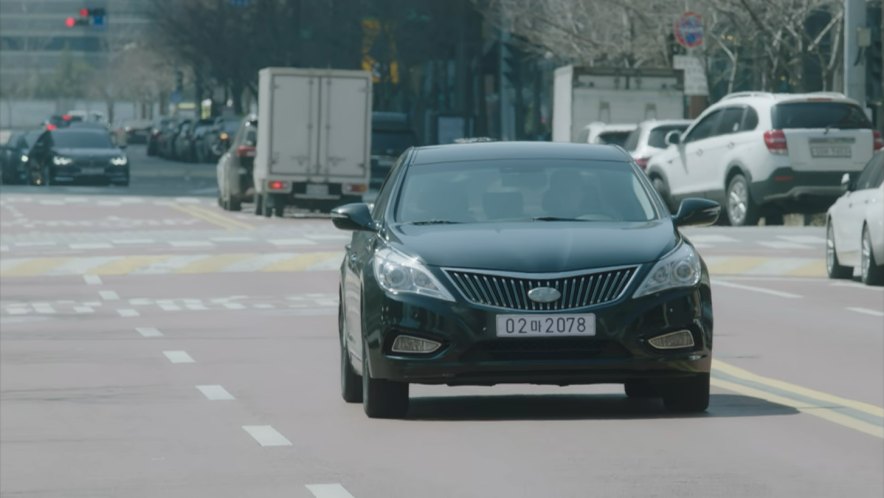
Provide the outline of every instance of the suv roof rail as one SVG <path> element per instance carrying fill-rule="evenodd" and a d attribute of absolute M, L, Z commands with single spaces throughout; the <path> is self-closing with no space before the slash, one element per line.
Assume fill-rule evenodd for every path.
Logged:
<path fill-rule="evenodd" d="M 831 91 L 820 91 L 816 92 L 811 92 L 806 95 L 818 96 L 822 96 L 836 98 L 846 98 L 846 95 L 844 93 Z"/>
<path fill-rule="evenodd" d="M 759 92 L 748 91 L 744 92 L 738 92 L 729 94 L 723 97 L 721 100 L 727 100 L 736 98 L 749 97 L 772 97 L 772 94 L 768 92 Z"/>

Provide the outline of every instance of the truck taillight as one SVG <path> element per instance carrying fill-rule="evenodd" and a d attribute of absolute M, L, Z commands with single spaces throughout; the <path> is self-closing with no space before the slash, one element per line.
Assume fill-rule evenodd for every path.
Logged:
<path fill-rule="evenodd" d="M 771 154 L 783 155 L 788 153 L 788 146 L 785 134 L 783 130 L 770 130 L 765 132 L 763 136 L 765 144 Z"/>
<path fill-rule="evenodd" d="M 268 182 L 268 189 L 274 191 L 278 191 L 287 190 L 287 183 L 283 181 L 274 180 Z"/>
<path fill-rule="evenodd" d="M 367 184 L 343 184 L 342 189 L 344 193 L 363 193 L 367 192 Z"/>
<path fill-rule="evenodd" d="M 876 151 L 881 150 L 884 146 L 884 139 L 882 139 L 882 135 L 880 131 L 876 130 L 873 130 L 873 150 Z"/>
<path fill-rule="evenodd" d="M 256 154 L 256 150 L 255 147 L 249 146 L 239 146 L 236 150 L 236 156 L 242 158 L 247 157 L 254 158 Z"/>

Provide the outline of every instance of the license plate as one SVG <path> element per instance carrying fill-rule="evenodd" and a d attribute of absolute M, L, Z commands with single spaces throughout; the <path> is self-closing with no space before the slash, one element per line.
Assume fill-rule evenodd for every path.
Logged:
<path fill-rule="evenodd" d="M 851 148 L 842 146 L 815 146 L 810 148 L 812 157 L 827 158 L 851 158 Z"/>
<path fill-rule="evenodd" d="M 83 167 L 85 168 L 80 168 L 81 175 L 82 174 L 91 175 L 104 174 L 105 172 L 105 168 L 101 167 Z"/>
<path fill-rule="evenodd" d="M 511 315 L 497 315 L 496 320 L 496 337 L 545 337 L 568 336 L 583 336 L 588 337 L 595 336 L 596 331 L 595 314 L 562 314 L 524 315 L 515 314 Z"/>
<path fill-rule="evenodd" d="M 310 195 L 325 196 L 329 194 L 329 189 L 328 185 L 324 184 L 307 184 L 306 189 L 306 194 Z"/>

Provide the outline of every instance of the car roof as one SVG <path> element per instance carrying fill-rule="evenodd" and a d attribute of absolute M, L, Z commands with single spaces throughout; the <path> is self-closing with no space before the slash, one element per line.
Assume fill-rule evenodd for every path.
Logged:
<path fill-rule="evenodd" d="M 681 125 L 687 125 L 691 124 L 694 120 L 686 119 L 674 119 L 664 120 L 650 119 L 652 120 L 647 120 L 640 123 L 640 127 L 654 127 L 658 126 Z"/>
<path fill-rule="evenodd" d="M 425 164 L 447 162 L 513 159 L 578 159 L 623 162 L 631 161 L 630 156 L 617 146 L 605 145 L 537 141 L 539 142 L 489 142 L 425 146 L 415 148 L 414 164 Z"/>
<path fill-rule="evenodd" d="M 736 100 L 744 101 L 749 100 L 754 101 L 763 100 L 767 100 L 774 104 L 778 103 L 799 102 L 833 102 L 858 104 L 858 102 L 849 98 L 842 93 L 834 92 L 787 93 L 753 92 L 738 92 L 724 96 L 718 103 L 723 103 Z"/>

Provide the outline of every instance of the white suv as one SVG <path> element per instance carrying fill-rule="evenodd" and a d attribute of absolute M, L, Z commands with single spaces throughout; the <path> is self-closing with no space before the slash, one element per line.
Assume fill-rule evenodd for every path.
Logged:
<path fill-rule="evenodd" d="M 782 224 L 782 214 L 789 212 L 811 213 L 824 212 L 842 192 L 840 182 L 842 174 L 860 171 L 882 144 L 881 134 L 875 130 L 857 102 L 835 93 L 786 94 L 746 92 L 728 95 L 702 113 L 682 135 L 674 131 L 667 136 L 668 149 L 652 157 L 646 171 L 658 190 L 672 208 L 683 198 L 701 196 L 722 202 L 725 212 L 722 221 L 736 226 L 756 224 L 761 216 L 766 218 L 766 224 Z"/>

